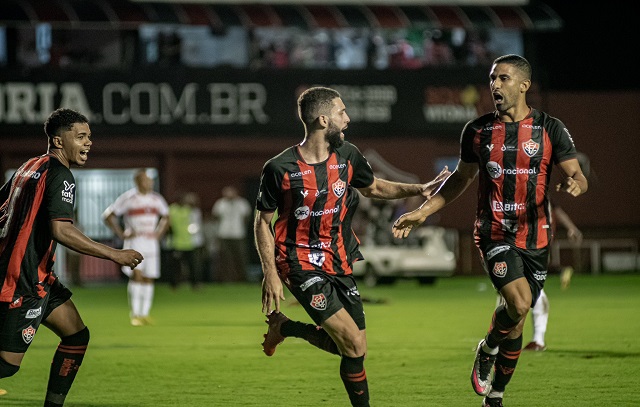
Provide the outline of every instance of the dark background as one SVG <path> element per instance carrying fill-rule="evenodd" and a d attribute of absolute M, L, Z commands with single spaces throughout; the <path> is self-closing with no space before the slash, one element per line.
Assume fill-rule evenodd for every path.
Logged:
<path fill-rule="evenodd" d="M 636 60 L 639 48 L 640 32 L 637 14 L 630 8 L 633 3 L 616 0 L 598 3 L 578 2 L 563 0 L 545 0 L 541 2 L 547 4 L 557 12 L 564 21 L 564 27 L 560 32 L 536 33 L 538 40 L 534 53 L 537 63 L 537 67 L 543 71 L 537 73 L 550 90 L 640 90 L 640 82 Z"/>

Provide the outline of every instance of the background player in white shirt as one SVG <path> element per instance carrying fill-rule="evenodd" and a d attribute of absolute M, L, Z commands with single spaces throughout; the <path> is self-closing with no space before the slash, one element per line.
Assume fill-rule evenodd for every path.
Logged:
<path fill-rule="evenodd" d="M 153 191 L 153 181 L 147 174 L 145 170 L 141 169 L 136 172 L 134 178 L 136 186 L 120 195 L 103 213 L 103 218 L 108 227 L 124 242 L 123 247 L 137 250 L 144 255 L 144 260 L 133 269 L 126 266 L 121 267 L 123 272 L 129 277 L 128 290 L 131 324 L 135 326 L 150 324 L 149 313 L 153 300 L 155 280 L 160 277 L 160 247 L 159 242 L 168 230 L 168 221 L 169 209 L 166 200 L 158 193 Z M 124 227 L 120 223 L 121 217 Z"/>

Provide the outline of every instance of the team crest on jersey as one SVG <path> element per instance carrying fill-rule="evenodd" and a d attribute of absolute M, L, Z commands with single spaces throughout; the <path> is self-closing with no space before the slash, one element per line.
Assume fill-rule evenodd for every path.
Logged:
<path fill-rule="evenodd" d="M 325 297 L 323 293 L 319 293 L 321 294 L 317 294 L 313 295 L 310 304 L 313 308 L 320 310 L 325 310 L 327 305 L 326 297 Z"/>
<path fill-rule="evenodd" d="M 335 195 L 339 198 L 343 195 L 346 189 L 346 184 L 343 180 L 338 180 L 332 184 L 332 188 Z"/>
<path fill-rule="evenodd" d="M 530 139 L 522 144 L 524 152 L 530 157 L 532 157 L 538 152 L 540 145 L 540 144 Z"/>
<path fill-rule="evenodd" d="M 22 330 L 22 337 L 24 341 L 26 344 L 30 344 L 32 341 L 35 335 L 36 331 L 32 326 L 30 326 Z"/>
<path fill-rule="evenodd" d="M 319 267 L 321 267 L 323 264 L 325 260 L 325 254 L 322 252 L 313 252 L 308 254 L 308 256 L 309 262 Z"/>
<path fill-rule="evenodd" d="M 508 268 L 506 262 L 496 262 L 494 265 L 493 270 L 493 274 L 496 276 L 501 278 L 506 276 L 506 275 Z"/>

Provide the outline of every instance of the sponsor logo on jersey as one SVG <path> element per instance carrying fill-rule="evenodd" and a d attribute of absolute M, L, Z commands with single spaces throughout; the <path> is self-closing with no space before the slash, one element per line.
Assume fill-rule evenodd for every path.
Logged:
<path fill-rule="evenodd" d="M 22 336 L 23 340 L 26 344 L 30 344 L 35 336 L 36 330 L 30 324 L 30 326 L 22 330 Z"/>
<path fill-rule="evenodd" d="M 539 125 L 533 125 L 525 123 L 521 125 L 522 128 L 526 128 L 534 130 L 539 130 L 543 128 Z"/>
<path fill-rule="evenodd" d="M 491 145 L 486 145 L 486 148 L 490 151 L 492 151 L 494 147 L 494 144 L 489 144 Z"/>
<path fill-rule="evenodd" d="M 539 150 L 540 144 L 531 139 L 527 141 L 522 143 L 522 145 L 524 152 L 528 155 L 526 156 L 533 157 Z"/>
<path fill-rule="evenodd" d="M 506 262 L 495 262 L 494 266 L 492 271 L 494 275 L 501 278 L 505 277 L 508 269 L 507 264 Z"/>
<path fill-rule="evenodd" d="M 487 260 L 489 260 L 495 256 L 496 255 L 505 251 L 507 251 L 510 249 L 509 246 L 505 245 L 501 245 L 503 246 L 498 246 L 492 249 L 487 252 Z"/>
<path fill-rule="evenodd" d="M 23 298 L 24 297 L 21 297 L 15 300 L 9 305 L 9 309 L 19 308 L 22 306 Z"/>
<path fill-rule="evenodd" d="M 330 164 L 329 169 L 341 169 L 346 167 L 346 163 L 341 163 L 343 164 L 331 165 Z"/>
<path fill-rule="evenodd" d="M 42 311 L 41 307 L 40 307 L 36 309 L 29 309 L 26 314 L 25 318 L 30 319 L 34 319 L 41 315 L 41 311 Z"/>
<path fill-rule="evenodd" d="M 310 304 L 313 308 L 320 310 L 325 310 L 327 305 L 326 297 L 325 297 L 323 293 L 319 293 L 321 294 L 317 294 L 313 295 Z"/>
<path fill-rule="evenodd" d="M 320 277 L 318 277 L 316 276 L 304 282 L 300 287 L 300 288 L 302 291 L 306 291 L 310 286 L 318 282 L 320 282 L 324 280 Z"/>
<path fill-rule="evenodd" d="M 65 202 L 69 203 L 73 205 L 73 200 L 74 198 L 73 191 L 75 187 L 75 184 L 71 184 L 66 181 L 64 181 L 64 190 L 61 192 L 62 196 L 62 201 Z"/>
<path fill-rule="evenodd" d="M 325 254 L 322 252 L 313 252 L 308 254 L 308 258 L 310 263 L 320 267 L 322 266 L 325 260 Z"/>
<path fill-rule="evenodd" d="M 327 194 L 327 190 L 325 189 L 320 190 L 316 191 L 315 196 L 316 197 L 320 196 L 321 195 Z"/>
<path fill-rule="evenodd" d="M 25 171 L 18 171 L 16 174 L 16 176 L 26 177 L 25 178 L 29 177 L 36 180 L 40 178 L 41 174 L 41 173 L 38 172 L 33 170 L 29 170 Z"/>
<path fill-rule="evenodd" d="M 296 209 L 294 212 L 294 216 L 295 216 L 297 220 L 302 220 L 306 219 L 309 215 L 310 211 L 309 207 L 305 205 Z"/>
<path fill-rule="evenodd" d="M 507 231 L 511 233 L 516 233 L 518 229 L 518 222 L 517 220 L 509 219 L 502 219 L 501 222 L 502 226 L 502 230 Z"/>
<path fill-rule="evenodd" d="M 520 210 L 524 210 L 527 206 L 523 203 L 512 203 L 506 202 L 492 201 L 492 210 L 495 212 L 513 211 Z"/>
<path fill-rule="evenodd" d="M 485 131 L 491 131 L 495 129 L 495 130 L 499 130 L 503 128 L 503 126 L 498 124 L 499 125 L 488 126 L 483 129 Z"/>
<path fill-rule="evenodd" d="M 300 193 L 305 199 L 308 196 L 309 192 L 308 190 L 303 190 L 305 191 L 300 191 Z"/>
<path fill-rule="evenodd" d="M 518 147 L 517 146 L 513 146 L 503 145 L 501 147 L 501 151 L 505 152 L 506 151 L 518 151 Z"/>
<path fill-rule="evenodd" d="M 503 173 L 507 175 L 518 175 L 522 174 L 533 175 L 537 174 L 537 168 L 533 168 L 523 169 L 524 168 L 509 169 L 505 168 L 504 170 L 503 168 Z"/>
<path fill-rule="evenodd" d="M 486 165 L 486 169 L 489 174 L 491 178 L 495 179 L 499 178 L 502 174 L 502 169 L 500 165 L 497 162 L 493 161 L 488 161 Z"/>
<path fill-rule="evenodd" d="M 313 172 L 310 170 L 305 170 L 298 172 L 290 173 L 290 178 L 296 178 L 301 177 L 305 175 L 311 174 Z"/>
<path fill-rule="evenodd" d="M 533 276 L 536 280 L 541 281 L 545 281 L 547 276 L 547 271 L 545 270 L 535 270 L 533 274 Z"/>
<path fill-rule="evenodd" d="M 347 296 L 360 296 L 359 289 L 358 291 L 357 287 L 351 287 L 347 292 Z"/>
<path fill-rule="evenodd" d="M 346 184 L 343 180 L 338 180 L 332 184 L 332 188 L 335 195 L 339 198 L 343 195 L 346 189 Z"/>
<path fill-rule="evenodd" d="M 575 144 L 567 128 L 563 128 L 563 129 L 567 135 L 572 144 Z"/>

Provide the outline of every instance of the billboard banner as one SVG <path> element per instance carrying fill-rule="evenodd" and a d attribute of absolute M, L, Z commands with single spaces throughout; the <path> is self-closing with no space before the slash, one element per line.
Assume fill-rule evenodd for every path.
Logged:
<path fill-rule="evenodd" d="M 464 124 L 472 118 L 493 110 L 488 78 L 488 67 L 417 70 L 355 71 L 275 70 L 248 71 L 233 69 L 196 70 L 184 68 L 169 70 L 142 69 L 134 72 L 32 72 L 28 75 L 3 73 L 0 83 L 0 132 L 17 136 L 42 135 L 42 124 L 51 111 L 59 107 L 73 108 L 88 116 L 93 133 L 126 136 L 266 136 L 299 134 L 304 130 L 297 116 L 297 96 L 310 86 L 326 86 L 334 88 L 341 93 L 351 120 L 348 133 L 359 136 L 458 137 Z M 539 92 L 534 88 L 529 97 L 530 105 L 539 106 Z"/>

